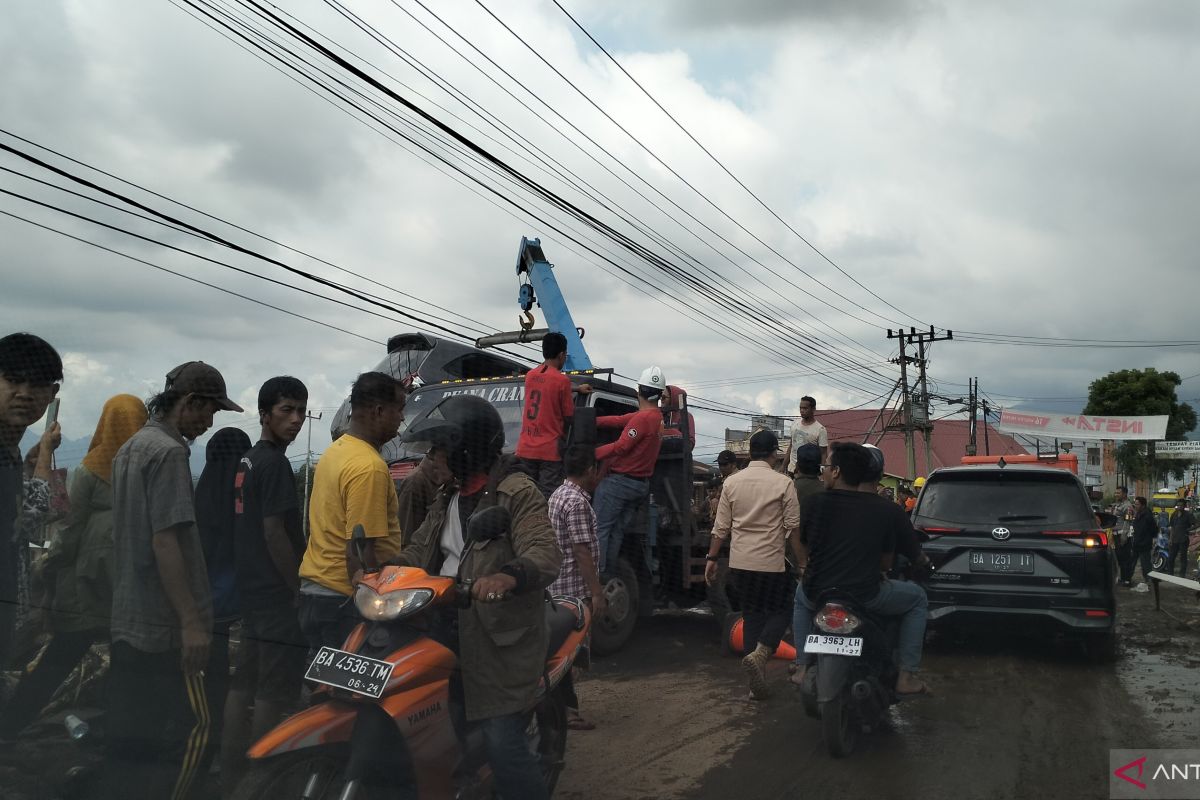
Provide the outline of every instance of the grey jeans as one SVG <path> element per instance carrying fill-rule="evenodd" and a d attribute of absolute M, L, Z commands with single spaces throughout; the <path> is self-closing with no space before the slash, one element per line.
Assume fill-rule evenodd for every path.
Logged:
<path fill-rule="evenodd" d="M 864 610 L 889 617 L 900 617 L 898 652 L 899 669 L 915 673 L 919 668 L 927 619 L 927 598 L 924 589 L 916 583 L 890 580 L 881 582 L 879 594 L 872 600 L 863 604 Z M 815 607 L 805 594 L 803 586 L 798 586 L 795 595 L 793 622 L 793 632 L 797 653 L 797 663 L 804 663 L 804 643 L 812 628 L 812 618 Z"/>

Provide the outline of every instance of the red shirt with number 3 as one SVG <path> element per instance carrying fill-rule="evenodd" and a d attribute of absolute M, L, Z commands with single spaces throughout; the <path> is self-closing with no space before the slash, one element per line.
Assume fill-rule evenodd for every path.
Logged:
<path fill-rule="evenodd" d="M 564 433 L 566 419 L 572 417 L 574 409 L 572 383 L 568 377 L 551 365 L 544 364 L 530 370 L 526 375 L 522 427 L 515 453 L 519 458 L 560 462 L 559 441 Z"/>

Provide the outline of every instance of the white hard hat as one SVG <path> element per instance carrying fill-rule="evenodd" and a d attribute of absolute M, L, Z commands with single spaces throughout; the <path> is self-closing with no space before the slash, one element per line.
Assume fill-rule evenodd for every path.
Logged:
<path fill-rule="evenodd" d="M 644 386 L 652 389 L 665 390 L 666 386 L 665 377 L 660 367 L 656 366 L 650 366 L 643 371 L 638 380 L 639 386 Z"/>

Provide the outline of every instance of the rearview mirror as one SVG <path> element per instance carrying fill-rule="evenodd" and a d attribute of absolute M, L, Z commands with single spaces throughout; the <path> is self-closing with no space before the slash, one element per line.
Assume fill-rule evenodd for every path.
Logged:
<path fill-rule="evenodd" d="M 1106 512 L 1097 512 L 1096 516 L 1099 522 L 1101 528 L 1112 528 L 1116 526 L 1118 519 L 1114 514 Z"/>
<path fill-rule="evenodd" d="M 476 512 L 468 519 L 467 539 L 476 542 L 483 542 L 500 538 L 509 532 L 511 525 L 511 514 L 507 509 L 498 505 L 494 505 Z"/>

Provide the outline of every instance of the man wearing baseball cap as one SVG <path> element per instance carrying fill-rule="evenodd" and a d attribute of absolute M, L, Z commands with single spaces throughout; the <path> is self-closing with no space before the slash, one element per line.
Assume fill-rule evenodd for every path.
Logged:
<path fill-rule="evenodd" d="M 195 522 L 192 475 L 189 464 L 189 444 L 210 428 L 217 410 L 243 411 L 228 395 L 221 372 L 201 361 L 182 363 L 167 375 L 163 391 L 149 401 L 150 420 L 115 454 L 112 469 L 114 535 L 111 667 L 109 677 L 108 747 L 101 779 L 101 797 L 126 797 L 134 786 L 139 797 L 188 798 L 208 745 L 210 718 L 203 679 L 213 625 L 211 596 L 201 544 Z"/>

